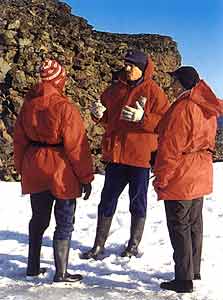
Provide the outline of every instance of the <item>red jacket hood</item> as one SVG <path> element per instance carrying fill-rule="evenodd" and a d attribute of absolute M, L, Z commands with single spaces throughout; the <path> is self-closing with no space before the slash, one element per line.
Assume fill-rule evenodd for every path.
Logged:
<path fill-rule="evenodd" d="M 60 91 L 51 84 L 47 82 L 40 82 L 34 86 L 26 95 L 25 100 L 32 100 L 33 98 L 37 98 L 46 96 L 51 96 L 52 94 L 56 94 L 61 95 Z"/>
<path fill-rule="evenodd" d="M 154 71 L 154 64 L 150 56 L 148 56 L 147 62 L 147 66 L 144 73 L 144 80 L 152 79 L 152 78 Z"/>
<path fill-rule="evenodd" d="M 205 81 L 201 80 L 200 80 L 198 84 L 190 91 L 190 95 L 189 96 L 190 100 L 199 105 L 205 114 L 209 117 L 215 116 L 218 117 L 222 114 L 223 114 L 223 102 L 217 98 L 213 91 L 211 89 L 206 83 Z"/>
<path fill-rule="evenodd" d="M 49 105 L 50 101 L 52 102 L 52 99 L 54 99 L 54 103 L 66 98 L 60 92 L 60 91 L 51 84 L 46 82 L 40 82 L 31 89 L 27 94 L 25 98 L 25 102 L 26 101 L 34 107 L 38 107 L 41 111 L 41 107 L 45 107 Z"/>

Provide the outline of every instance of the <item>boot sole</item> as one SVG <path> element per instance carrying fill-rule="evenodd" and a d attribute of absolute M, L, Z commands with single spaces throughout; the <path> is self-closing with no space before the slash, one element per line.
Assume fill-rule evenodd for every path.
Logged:
<path fill-rule="evenodd" d="M 86 255 L 83 254 L 79 256 L 81 258 L 79 259 L 87 260 L 92 259 L 96 260 L 100 260 L 104 258 L 103 255 L 104 257 L 104 253 L 105 251 L 104 250 L 102 251 L 96 255 L 89 255 L 89 257 L 86 253 Z"/>
<path fill-rule="evenodd" d="M 75 285 L 81 284 L 81 281 L 79 280 L 77 281 L 61 282 L 54 282 L 53 280 L 52 284 L 53 286 L 61 288 L 73 287 L 75 283 Z"/>
<path fill-rule="evenodd" d="M 160 287 L 162 290 L 166 290 L 173 291 L 177 293 L 191 293 L 193 292 L 193 288 L 187 289 L 180 289 L 175 286 L 170 286 L 162 285 L 161 283 Z"/>
<path fill-rule="evenodd" d="M 193 291 L 193 289 L 187 290 L 180 290 L 176 289 L 172 288 L 174 289 L 168 288 L 162 288 L 160 289 L 165 290 L 172 291 L 178 293 L 192 293 Z"/>
<path fill-rule="evenodd" d="M 26 280 L 28 281 L 32 281 L 37 279 L 41 279 L 45 277 L 47 273 L 47 268 L 43 268 L 45 267 L 41 268 L 41 270 L 40 274 L 36 275 L 26 275 Z"/>

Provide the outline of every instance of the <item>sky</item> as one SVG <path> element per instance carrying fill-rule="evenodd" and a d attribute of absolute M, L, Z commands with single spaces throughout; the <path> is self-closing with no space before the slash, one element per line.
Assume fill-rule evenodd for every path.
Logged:
<path fill-rule="evenodd" d="M 175 0 L 157 0 L 153 1 L 145 0 L 68 0 L 64 1 L 71 6 L 73 10 L 73 14 L 84 17 L 93 26 L 95 30 L 118 33 L 141 33 L 166 35 L 170 36 L 177 42 L 182 58 L 182 64 L 194 66 L 198 71 L 201 77 L 205 79 L 219 97 L 223 99 L 223 40 L 222 36 L 223 28 L 223 0 L 187 0 L 183 1 Z"/>
<path fill-rule="evenodd" d="M 147 218 L 143 237 L 139 248 L 140 252 L 137 257 L 123 258 L 119 256 L 129 238 L 130 220 L 128 190 L 124 191 L 119 200 L 116 213 L 113 220 L 109 236 L 106 245 L 106 250 L 102 260 L 80 260 L 80 254 L 84 251 L 90 249 L 93 245 L 97 220 L 97 209 L 104 180 L 104 175 L 95 175 L 92 192 L 88 202 L 77 198 L 77 207 L 75 219 L 75 227 L 72 238 L 68 270 L 72 273 L 81 273 L 84 278 L 82 282 L 71 286 L 52 284 L 54 270 L 52 239 L 55 226 L 53 213 L 50 225 L 44 235 L 41 256 L 41 266 L 48 268 L 45 277 L 28 282 L 25 277 L 28 247 L 28 225 L 31 215 L 29 196 L 21 196 L 20 182 L 0 182 L 0 194 L 3 195 L 0 204 L 0 300 L 69 300 L 73 299 L 80 300 L 193 300 L 222 300 L 222 271 L 223 235 L 222 231 L 223 213 L 223 205 L 222 201 L 223 189 L 222 181 L 223 175 L 223 163 L 214 163 L 214 189 L 212 194 L 205 197 L 203 213 L 204 225 L 204 235 L 201 269 L 202 281 L 194 281 L 195 288 L 193 294 L 179 294 L 169 291 L 160 290 L 159 285 L 162 281 L 171 280 L 174 276 L 173 255 L 166 224 L 164 205 L 163 201 L 158 201 L 151 183 L 149 187 Z"/>

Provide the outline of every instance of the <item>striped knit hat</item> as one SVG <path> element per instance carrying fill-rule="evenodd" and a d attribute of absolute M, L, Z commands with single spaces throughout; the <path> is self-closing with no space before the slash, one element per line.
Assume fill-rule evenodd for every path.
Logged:
<path fill-rule="evenodd" d="M 56 86 L 60 81 L 65 79 L 66 75 L 65 69 L 55 60 L 46 59 L 41 65 L 40 68 L 40 75 L 42 80 L 45 81 L 53 81 Z"/>

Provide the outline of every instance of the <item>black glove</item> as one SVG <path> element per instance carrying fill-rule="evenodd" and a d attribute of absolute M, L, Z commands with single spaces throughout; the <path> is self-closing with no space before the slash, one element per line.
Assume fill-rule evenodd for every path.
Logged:
<path fill-rule="evenodd" d="M 152 152 L 151 153 L 151 157 L 149 162 L 152 170 L 154 167 L 157 154 L 157 150 Z"/>
<path fill-rule="evenodd" d="M 84 193 L 85 195 L 83 199 L 86 200 L 88 199 L 91 193 L 92 187 L 91 183 L 86 183 L 88 184 L 81 184 L 81 193 Z"/>

